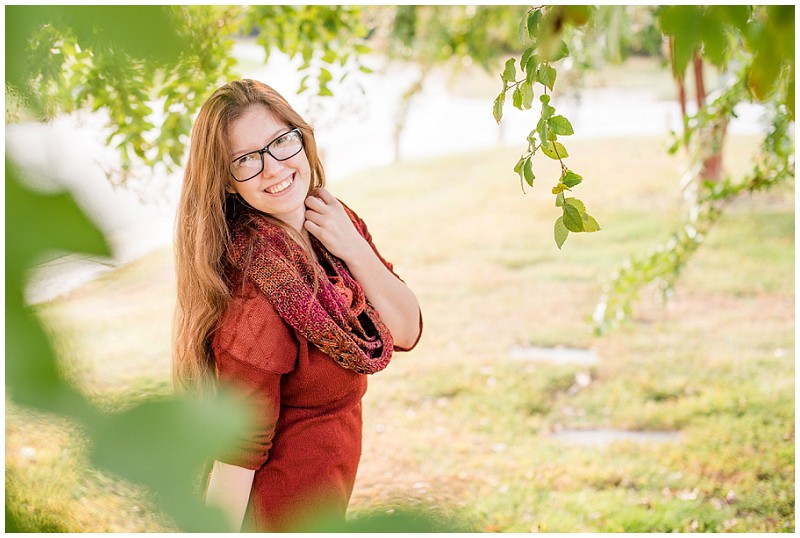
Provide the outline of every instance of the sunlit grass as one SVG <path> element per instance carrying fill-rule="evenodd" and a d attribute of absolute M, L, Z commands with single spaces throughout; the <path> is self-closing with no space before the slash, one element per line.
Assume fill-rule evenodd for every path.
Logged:
<path fill-rule="evenodd" d="M 607 336 L 596 337 L 588 320 L 610 272 L 627 258 L 666 240 L 681 217 L 682 203 L 676 187 L 683 159 L 666 155 L 667 139 L 624 138 L 571 142 L 570 166 L 586 178 L 574 191 L 604 228 L 597 234 L 571 234 L 561 252 L 555 246 L 551 226 L 558 215 L 550 193 L 556 169 L 548 162 L 537 163 L 537 185 L 523 194 L 512 170 L 520 151 L 506 149 L 406 163 L 365 171 L 330 187 L 365 219 L 379 248 L 419 296 L 425 319 L 425 335 L 415 352 L 396 355 L 389 369 L 372 377 L 365 401 L 363 457 L 351 505 L 353 518 L 403 503 L 463 519 L 482 531 L 786 531 L 794 529 L 794 189 L 743 197 L 730 208 L 684 271 L 671 302 L 663 305 L 655 292 L 644 292 L 632 323 Z M 169 248 L 112 273 L 38 309 L 53 335 L 68 374 L 101 406 L 119 406 L 130 399 L 169 392 L 169 334 L 175 286 Z M 58 426 L 37 427 L 26 415 L 11 413 L 7 418 L 7 467 L 18 504 L 55 514 L 62 528 L 76 531 L 153 530 L 158 519 L 125 487 L 87 472 L 81 452 Z M 569 446 L 549 436 L 561 428 L 677 431 L 680 441 L 660 444 L 620 443 L 605 447 Z M 509 361 L 511 346 L 524 345 L 590 347 L 601 357 L 594 367 Z M 754 139 L 731 138 L 725 160 L 728 170 L 744 170 Z M 22 447 L 36 448 L 39 460 L 22 457 Z M 76 497 L 74 483 L 86 488 Z"/>

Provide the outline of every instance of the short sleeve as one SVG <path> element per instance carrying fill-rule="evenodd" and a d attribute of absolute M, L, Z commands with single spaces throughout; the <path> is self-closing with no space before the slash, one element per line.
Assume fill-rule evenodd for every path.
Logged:
<path fill-rule="evenodd" d="M 267 298 L 247 280 L 241 293 L 233 298 L 218 324 L 212 344 L 214 351 L 218 383 L 221 390 L 227 391 L 250 410 L 254 420 L 253 427 L 247 435 L 235 441 L 234 446 L 227 452 L 218 456 L 219 461 L 251 469 L 259 469 L 267 462 L 280 412 L 281 399 L 280 392 L 282 376 L 293 370 L 298 354 L 298 344 Z"/>
<path fill-rule="evenodd" d="M 248 278 L 241 284 L 236 286 L 235 292 L 216 327 L 213 343 L 215 351 L 221 351 L 245 364 L 252 366 L 255 370 L 283 374 L 293 370 L 297 359 L 298 345 L 294 332 L 282 319 L 264 293 L 260 291 L 252 280 Z"/>

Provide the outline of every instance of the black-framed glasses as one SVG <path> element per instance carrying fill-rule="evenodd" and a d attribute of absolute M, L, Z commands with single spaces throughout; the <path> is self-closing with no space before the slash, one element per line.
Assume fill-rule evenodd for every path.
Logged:
<path fill-rule="evenodd" d="M 297 127 L 280 135 L 266 145 L 263 149 L 247 153 L 234 159 L 229 166 L 230 173 L 237 182 L 245 182 L 260 174 L 264 168 L 264 153 L 267 153 L 277 161 L 284 161 L 298 154 L 303 148 L 303 140 L 302 133 Z"/>

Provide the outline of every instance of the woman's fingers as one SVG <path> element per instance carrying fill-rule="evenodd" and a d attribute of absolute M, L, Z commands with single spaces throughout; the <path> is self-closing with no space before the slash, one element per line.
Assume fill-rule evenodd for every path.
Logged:
<path fill-rule="evenodd" d="M 320 188 L 316 190 L 315 195 L 327 204 L 332 205 L 336 205 L 337 201 L 335 197 L 325 188 Z"/>
<path fill-rule="evenodd" d="M 308 232 L 315 236 L 318 239 L 322 240 L 319 235 L 322 229 L 319 225 L 311 220 L 307 219 L 304 224 L 304 225 Z"/>
<path fill-rule="evenodd" d="M 306 197 L 305 202 L 306 207 L 314 211 L 321 212 L 326 209 L 326 203 L 321 199 L 314 195 L 310 195 Z"/>
<path fill-rule="evenodd" d="M 306 220 L 304 225 L 307 231 L 321 241 L 330 252 L 346 261 L 352 255 L 358 254 L 363 239 L 358 232 L 341 203 L 328 191 L 324 189 L 317 189 L 313 195 L 309 195 L 305 201 L 306 208 L 305 215 Z"/>

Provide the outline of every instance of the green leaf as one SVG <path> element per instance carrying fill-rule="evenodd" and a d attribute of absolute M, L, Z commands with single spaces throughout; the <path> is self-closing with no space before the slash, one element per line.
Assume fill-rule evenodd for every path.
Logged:
<path fill-rule="evenodd" d="M 522 94 L 518 85 L 514 90 L 512 95 L 513 101 L 513 105 L 515 108 L 522 109 Z"/>
<path fill-rule="evenodd" d="M 564 175 L 561 180 L 567 187 L 571 188 L 581 183 L 583 178 L 579 175 L 568 169 Z"/>
<path fill-rule="evenodd" d="M 55 252 L 76 251 L 102 256 L 110 256 L 110 250 L 102 234 L 77 206 L 68 194 L 44 195 L 25 188 L 15 167 L 7 160 L 5 166 L 6 237 L 5 242 L 5 258 L 6 334 L 5 361 L 6 385 L 8 393 L 17 403 L 48 411 L 69 414 L 78 412 L 84 407 L 80 395 L 64 382 L 47 339 L 31 309 L 26 306 L 23 293 L 30 265 Z"/>
<path fill-rule="evenodd" d="M 319 81 L 320 85 L 323 85 L 332 80 L 332 75 L 328 69 L 324 68 L 320 68 Z"/>
<path fill-rule="evenodd" d="M 567 229 L 572 232 L 583 232 L 583 220 L 580 211 L 572 205 L 565 203 L 563 207 L 563 222 Z"/>
<path fill-rule="evenodd" d="M 568 5 L 564 6 L 563 5 L 564 15 L 567 21 L 576 26 L 581 26 L 587 23 L 591 16 L 592 8 L 591 6 L 579 5 Z"/>
<path fill-rule="evenodd" d="M 535 177 L 533 172 L 532 165 L 532 159 L 528 158 L 525 162 L 523 168 L 525 181 L 532 187 L 534 182 Z"/>
<path fill-rule="evenodd" d="M 525 156 L 521 156 L 514 168 L 514 172 L 519 174 L 520 172 L 521 174 L 522 167 L 525 160 Z"/>
<path fill-rule="evenodd" d="M 663 32 L 668 35 L 673 37 L 673 71 L 677 76 L 682 77 L 700 41 L 700 23 L 703 15 L 700 7 L 689 5 L 678 5 L 665 8 L 659 18 Z"/>
<path fill-rule="evenodd" d="M 534 39 L 538 36 L 539 24 L 542 18 L 542 14 L 540 9 L 534 9 L 528 14 L 527 23 L 528 33 L 530 37 Z"/>
<path fill-rule="evenodd" d="M 537 71 L 537 81 L 547 87 L 552 91 L 555 83 L 557 74 L 556 70 L 548 65 L 541 65 Z"/>
<path fill-rule="evenodd" d="M 327 49 L 323 55 L 322 57 L 322 61 L 326 63 L 330 64 L 334 63 L 337 57 L 337 56 L 335 51 L 331 49 Z"/>
<path fill-rule="evenodd" d="M 579 213 L 584 214 L 586 210 L 584 205 L 579 199 L 572 197 L 565 199 L 565 203 L 577 209 Z"/>
<path fill-rule="evenodd" d="M 564 223 L 564 217 L 560 217 L 555 221 L 554 232 L 555 240 L 558 247 L 560 249 L 566 240 L 569 234 L 569 232 Z"/>
<path fill-rule="evenodd" d="M 583 222 L 583 227 L 584 231 L 589 233 L 599 231 L 600 227 L 596 220 L 591 216 L 586 213 L 582 214 Z"/>
<path fill-rule="evenodd" d="M 503 106 L 505 98 L 505 91 L 502 91 L 497 97 L 494 102 L 493 109 L 493 114 L 496 121 L 499 124 L 502 118 L 503 112 Z"/>
<path fill-rule="evenodd" d="M 528 61 L 533 54 L 535 57 L 535 48 L 533 47 L 528 47 L 523 53 L 520 59 L 520 68 L 525 72 L 528 64 Z"/>
<path fill-rule="evenodd" d="M 506 83 L 511 83 L 515 82 L 516 78 L 516 74 L 515 59 L 511 58 L 506 61 L 505 65 L 504 70 L 501 76 L 502 80 Z"/>
<path fill-rule="evenodd" d="M 564 204 L 565 197 L 563 193 L 563 191 L 556 196 L 556 206 L 561 208 Z"/>
<path fill-rule="evenodd" d="M 737 28 L 740 32 L 744 32 L 750 15 L 751 7 L 744 5 L 713 5 L 708 7 L 708 11 L 715 14 L 718 18 L 731 24 Z"/>
<path fill-rule="evenodd" d="M 567 186 L 564 183 L 560 182 L 552 189 L 552 194 L 559 194 L 563 192 L 565 190 L 569 190 Z"/>
<path fill-rule="evenodd" d="M 548 119 L 548 127 L 554 132 L 558 135 L 566 136 L 574 134 L 573 128 L 571 124 L 567 118 L 561 115 L 557 115 L 552 117 Z"/>
<path fill-rule="evenodd" d="M 544 60 L 550 62 L 555 62 L 561 59 L 565 58 L 569 56 L 569 49 L 565 41 L 559 40 L 558 42 L 550 46 L 551 50 L 545 51 L 545 55 Z"/>
<path fill-rule="evenodd" d="M 542 100 L 541 117 L 544 120 L 548 120 L 553 116 L 555 112 L 555 108 L 549 105 L 549 99 L 546 101 Z M 548 130 L 549 132 L 549 127 Z"/>
<path fill-rule="evenodd" d="M 308 74 L 301 79 L 299 88 L 298 89 L 297 93 L 300 94 L 308 90 L 307 82 L 308 76 Z"/>
<path fill-rule="evenodd" d="M 531 83 L 526 81 L 520 85 L 522 93 L 522 104 L 525 109 L 530 109 L 532 105 L 534 97 L 534 92 L 533 87 Z"/>
<path fill-rule="evenodd" d="M 527 27 L 527 18 L 521 17 L 519 22 L 518 29 L 518 37 L 520 44 L 526 44 L 531 41 L 529 33 Z"/>
<path fill-rule="evenodd" d="M 538 69 L 539 63 L 539 59 L 537 55 L 533 54 L 528 59 L 525 67 L 526 75 L 526 80 L 532 84 L 536 82 L 536 76 Z"/>
<path fill-rule="evenodd" d="M 540 142 L 545 143 L 548 139 L 549 131 L 546 120 L 542 118 L 538 120 L 536 131 L 539 136 Z"/>
<path fill-rule="evenodd" d="M 99 467 L 113 470 L 115 474 L 140 484 L 158 486 L 160 506 L 179 516 L 178 524 L 186 531 L 195 532 L 209 530 L 215 524 L 208 514 L 198 510 L 197 499 L 181 498 L 191 490 L 192 476 L 202 467 L 205 460 L 228 450 L 232 440 L 248 434 L 255 423 L 242 405 L 229 398 L 212 401 L 173 400 L 151 401 L 117 414 L 103 416 L 95 425 L 90 455 L 92 462 Z"/>
<path fill-rule="evenodd" d="M 558 142 L 550 141 L 546 141 L 542 143 L 541 148 L 544 154 L 552 159 L 557 160 L 565 158 L 569 156 L 568 152 L 562 144 Z"/>
<path fill-rule="evenodd" d="M 703 43 L 703 51 L 705 56 L 715 65 L 719 67 L 723 66 L 726 60 L 726 53 L 727 37 L 721 22 L 714 12 L 707 11 L 700 23 L 700 31 Z"/>

